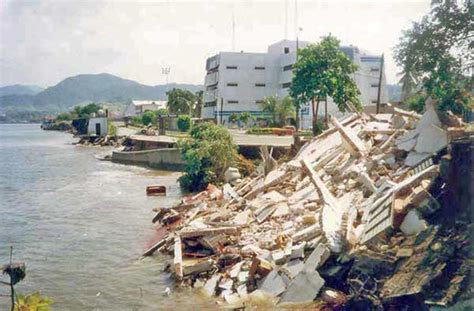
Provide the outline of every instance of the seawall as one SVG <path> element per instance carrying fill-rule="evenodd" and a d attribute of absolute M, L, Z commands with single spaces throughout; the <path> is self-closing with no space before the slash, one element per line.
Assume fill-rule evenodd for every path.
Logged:
<path fill-rule="evenodd" d="M 140 165 L 147 166 L 154 168 L 168 170 L 179 171 L 183 170 L 185 163 L 181 158 L 179 150 L 176 148 L 163 148 L 161 149 L 157 149 L 138 151 L 122 152 L 124 151 L 113 151 L 112 156 L 112 161 L 119 163 Z"/>

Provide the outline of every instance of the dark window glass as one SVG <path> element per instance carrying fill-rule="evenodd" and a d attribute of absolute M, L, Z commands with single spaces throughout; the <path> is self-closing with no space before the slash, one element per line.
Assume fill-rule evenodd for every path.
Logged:
<path fill-rule="evenodd" d="M 255 68 L 253 69 L 258 70 L 265 70 L 265 67 L 261 66 L 255 66 Z"/>
<path fill-rule="evenodd" d="M 238 101 L 236 100 L 228 100 L 227 103 L 230 104 L 238 104 Z"/>
<path fill-rule="evenodd" d="M 293 65 L 291 64 L 289 65 L 287 65 L 283 67 L 283 71 L 287 71 L 292 70 Z"/>
<path fill-rule="evenodd" d="M 235 66 L 226 66 L 226 69 L 236 69 L 239 67 Z"/>
<path fill-rule="evenodd" d="M 256 83 L 255 86 L 258 87 L 264 87 L 267 85 L 263 83 Z"/>
<path fill-rule="evenodd" d="M 288 54 L 289 52 L 289 47 L 284 47 L 284 54 Z"/>
<path fill-rule="evenodd" d="M 284 83 L 282 84 L 282 88 L 287 88 L 291 87 L 291 82 L 287 82 L 289 83 Z"/>
<path fill-rule="evenodd" d="M 227 83 L 227 86 L 230 87 L 236 87 L 239 85 L 236 83 Z"/>

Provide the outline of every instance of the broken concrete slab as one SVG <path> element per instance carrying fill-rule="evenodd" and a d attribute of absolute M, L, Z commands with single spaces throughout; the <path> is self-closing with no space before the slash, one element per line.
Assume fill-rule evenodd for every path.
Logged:
<path fill-rule="evenodd" d="M 311 270 L 315 270 L 325 263 L 328 258 L 329 258 L 330 254 L 330 250 L 325 246 L 321 244 L 319 244 L 305 261 L 305 269 Z"/>
<path fill-rule="evenodd" d="M 281 267 L 280 269 L 286 272 L 290 279 L 293 279 L 297 274 L 301 272 L 304 267 L 304 261 L 300 259 L 295 259 L 290 261 Z"/>
<path fill-rule="evenodd" d="M 270 294 L 274 296 L 278 296 L 283 293 L 286 289 L 286 283 L 285 283 L 283 278 L 277 270 L 276 269 L 272 271 L 264 278 L 264 279 L 259 289 Z"/>
<path fill-rule="evenodd" d="M 359 157 L 364 155 L 367 153 L 367 149 L 362 140 L 360 140 L 354 132 L 349 128 L 342 126 L 336 118 L 332 117 L 330 119 L 331 122 L 339 132 L 342 138 L 342 141 L 346 143 L 348 148 L 346 149 L 352 156 Z"/>
<path fill-rule="evenodd" d="M 221 278 L 221 275 L 217 274 L 215 274 L 209 279 L 208 280 L 202 289 L 204 293 L 205 294 L 210 297 L 211 296 L 215 295 L 217 286 Z"/>
<path fill-rule="evenodd" d="M 415 148 L 415 151 L 422 153 L 433 153 L 437 152 L 443 148 L 449 143 L 448 132 L 432 124 L 430 124 L 424 128 L 418 129 L 417 130 L 419 134 Z"/>
<path fill-rule="evenodd" d="M 406 235 L 413 235 L 418 233 L 426 229 L 427 227 L 426 221 L 423 220 L 419 215 L 417 211 L 412 209 L 408 212 L 400 226 L 400 230 Z"/>
<path fill-rule="evenodd" d="M 325 283 L 324 279 L 320 277 L 319 273 L 315 271 L 308 270 L 304 268 L 290 283 L 287 289 L 283 294 L 281 299 L 278 305 L 301 304 L 310 303 L 316 298 Z"/>

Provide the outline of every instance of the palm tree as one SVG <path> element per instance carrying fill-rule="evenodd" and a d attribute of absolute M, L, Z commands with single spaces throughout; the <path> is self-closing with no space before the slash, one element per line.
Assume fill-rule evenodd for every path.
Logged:
<path fill-rule="evenodd" d="M 270 113 L 272 117 L 272 121 L 274 125 L 281 126 L 285 125 L 286 121 L 289 117 L 293 117 L 296 115 L 295 108 L 291 98 L 287 96 L 281 99 L 275 96 L 269 96 L 264 98 L 262 106 L 262 111 Z"/>

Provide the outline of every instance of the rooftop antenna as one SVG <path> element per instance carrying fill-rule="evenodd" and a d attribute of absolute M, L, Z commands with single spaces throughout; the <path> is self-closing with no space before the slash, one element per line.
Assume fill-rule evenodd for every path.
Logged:
<path fill-rule="evenodd" d="M 234 12 L 232 9 L 232 51 L 235 52 L 235 23 Z"/>
<path fill-rule="evenodd" d="M 294 10 L 295 17 L 294 15 L 295 36 L 298 37 L 298 9 L 297 0 L 295 0 L 295 12 Z"/>
<path fill-rule="evenodd" d="M 288 4 L 288 0 L 285 0 L 285 16 L 284 33 L 284 39 L 288 39 L 288 11 L 289 7 Z"/>

